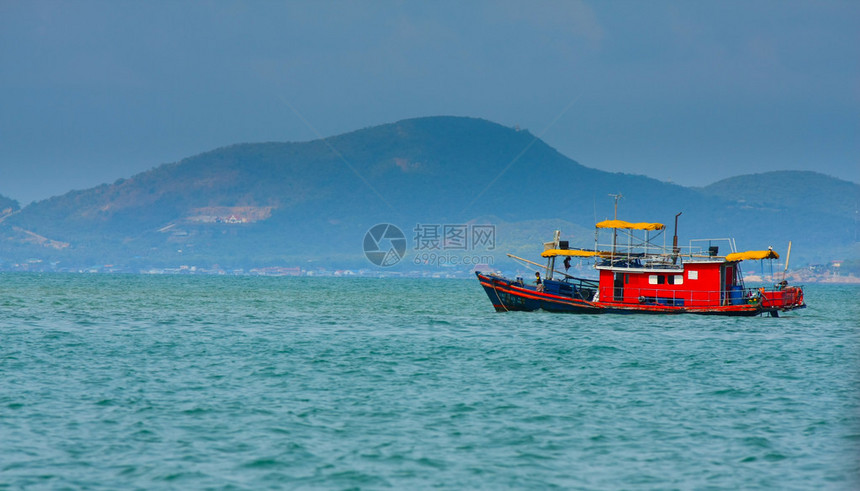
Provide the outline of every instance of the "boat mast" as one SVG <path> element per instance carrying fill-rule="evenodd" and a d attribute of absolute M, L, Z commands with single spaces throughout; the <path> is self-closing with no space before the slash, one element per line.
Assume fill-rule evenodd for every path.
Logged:
<path fill-rule="evenodd" d="M 609 194 L 609 196 L 614 197 L 614 220 L 617 220 L 617 216 L 618 204 L 619 199 L 624 196 L 619 192 L 618 194 Z M 613 263 L 616 250 L 617 232 L 617 228 L 613 228 L 613 238 L 611 254 L 612 259 Z"/>
<path fill-rule="evenodd" d="M 679 213 L 675 215 L 674 231 L 673 242 L 673 254 L 672 256 L 673 264 L 677 264 L 678 255 L 681 249 L 678 246 L 678 236 L 677 232 L 678 224 L 678 217 L 683 213 L 679 211 Z"/>
<path fill-rule="evenodd" d="M 784 267 L 784 271 L 782 276 L 782 280 L 785 281 L 787 275 L 787 271 L 789 264 L 791 249 L 791 241 L 789 241 L 788 247 L 785 264 Z"/>
<path fill-rule="evenodd" d="M 555 256 L 553 256 L 549 258 L 548 257 L 546 269 L 545 278 L 552 280 L 553 278 L 553 273 L 555 265 Z M 560 234 L 560 230 L 556 230 L 554 234 L 553 245 L 553 249 L 559 249 Z"/>

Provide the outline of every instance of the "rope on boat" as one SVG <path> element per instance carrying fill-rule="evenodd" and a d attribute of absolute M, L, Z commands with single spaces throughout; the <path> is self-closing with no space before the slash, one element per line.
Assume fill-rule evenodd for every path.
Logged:
<path fill-rule="evenodd" d="M 544 266 L 535 262 L 522 258 L 512 254 L 508 253 L 507 256 L 513 259 L 521 262 L 527 264 L 533 265 L 538 267 L 539 269 L 533 270 L 537 272 L 544 271 L 548 268 Z M 571 279 L 581 279 L 567 273 L 554 269 L 552 271 L 555 273 Z"/>
<path fill-rule="evenodd" d="M 496 287 L 496 281 L 495 279 L 491 279 L 491 281 L 493 288 L 498 300 L 500 305 L 504 308 L 507 313 L 510 310 L 506 307 L 501 299 Z"/>

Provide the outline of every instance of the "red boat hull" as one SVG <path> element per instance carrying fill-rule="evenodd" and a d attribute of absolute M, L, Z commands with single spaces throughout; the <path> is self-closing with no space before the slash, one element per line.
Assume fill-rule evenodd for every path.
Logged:
<path fill-rule="evenodd" d="M 552 290 L 552 287 L 563 282 L 545 282 L 546 290 L 540 291 L 534 286 L 528 285 L 499 276 L 475 273 L 497 312 L 543 310 L 553 312 L 588 314 L 614 313 L 619 314 L 685 314 L 740 316 L 753 316 L 768 313 L 775 316 L 778 312 L 804 307 L 801 288 L 795 287 L 761 293 L 760 300 L 737 305 L 687 306 L 597 301 L 590 300 L 594 290 L 572 288 L 572 292 L 563 294 Z"/>

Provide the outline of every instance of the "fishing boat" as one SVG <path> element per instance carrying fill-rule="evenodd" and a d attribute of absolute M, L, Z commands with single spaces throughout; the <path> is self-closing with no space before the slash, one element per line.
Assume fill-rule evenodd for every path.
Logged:
<path fill-rule="evenodd" d="M 752 316 L 766 314 L 776 317 L 782 312 L 805 307 L 802 286 L 788 286 L 784 270 L 781 282 L 767 287 L 746 288 L 740 266 L 743 261 L 779 259 L 779 254 L 771 249 L 739 252 L 733 239 L 707 239 L 691 240 L 689 246 L 678 247 L 677 222 L 679 213 L 675 218 L 675 232 L 671 246 L 666 245 L 665 226 L 660 223 L 632 223 L 617 219 L 601 221 L 595 225 L 595 249 L 569 248 L 569 241 L 560 241 L 560 232 L 556 231 L 553 241 L 545 243 L 541 256 L 546 259 L 546 266 L 508 253 L 508 256 L 540 268 L 534 281 L 524 281 L 522 277 L 512 279 L 496 274 L 476 272 L 477 277 L 497 312 L 546 310 L 544 311 L 589 314 L 616 313 L 678 314 L 682 313 L 739 316 Z M 576 277 L 555 269 L 558 258 L 573 258 L 592 262 L 599 278 L 589 279 Z M 721 244 L 731 252 L 720 256 Z M 656 243 L 661 236 L 663 244 Z"/>

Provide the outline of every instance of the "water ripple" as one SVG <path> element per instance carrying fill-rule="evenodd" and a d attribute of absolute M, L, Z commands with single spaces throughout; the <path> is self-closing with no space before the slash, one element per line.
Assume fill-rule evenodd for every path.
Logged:
<path fill-rule="evenodd" d="M 495 314 L 475 282 L 458 281 L 273 278 L 227 278 L 47 275 L 1 275 L 0 294 L 0 488 L 206 488 L 229 489 L 301 488 L 450 488 L 499 489 L 713 488 L 848 489 L 859 487 L 860 395 L 857 287 L 809 287 L 809 310 L 779 318 L 727 319 L 706 317 L 572 316 L 532 313 Z"/>

